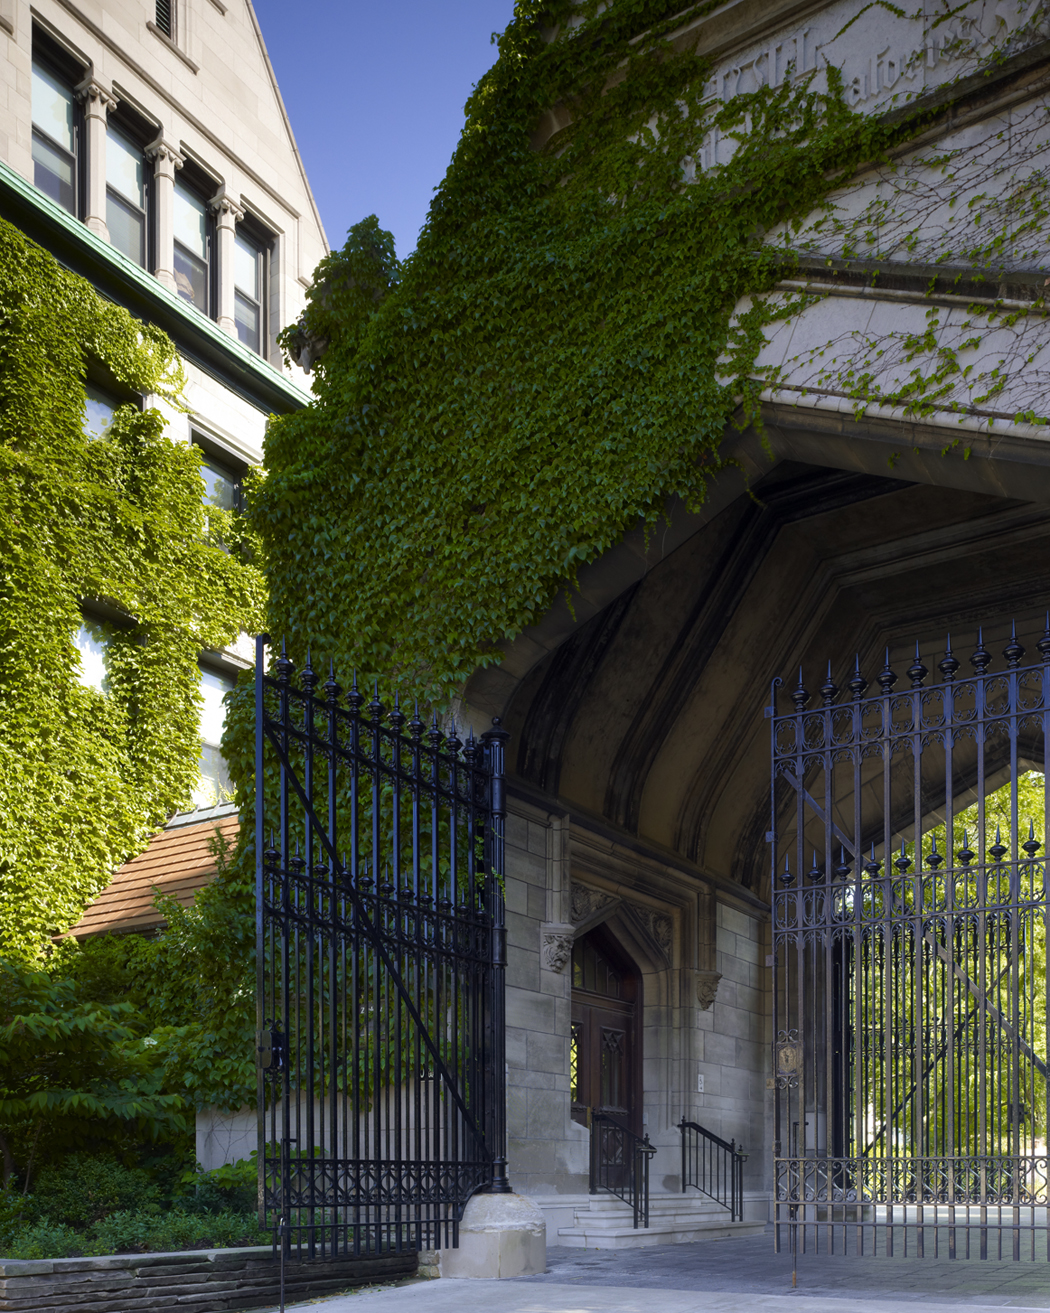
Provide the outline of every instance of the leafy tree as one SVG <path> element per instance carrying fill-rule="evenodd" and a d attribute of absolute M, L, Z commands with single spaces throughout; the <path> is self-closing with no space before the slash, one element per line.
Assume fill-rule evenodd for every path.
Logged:
<path fill-rule="evenodd" d="M 134 1007 L 128 1002 L 98 1003 L 81 998 L 74 982 L 27 969 L 16 963 L 0 958 L 0 1149 L 5 1187 L 17 1174 L 27 1190 L 42 1153 L 49 1155 L 84 1147 L 99 1139 L 114 1139 L 131 1128 L 142 1138 L 153 1139 L 186 1128 L 185 1100 L 178 1094 L 163 1091 L 163 1074 L 154 1043 L 138 1034 L 133 1022 Z"/>

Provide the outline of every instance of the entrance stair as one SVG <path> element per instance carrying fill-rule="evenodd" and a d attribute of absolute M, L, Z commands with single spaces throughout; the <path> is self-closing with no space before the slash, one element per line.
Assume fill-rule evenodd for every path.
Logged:
<path fill-rule="evenodd" d="M 727 1209 L 697 1194 L 654 1194 L 650 1194 L 649 1227 L 634 1229 L 632 1210 L 618 1198 L 607 1194 L 588 1196 L 586 1202 L 573 1206 L 573 1225 L 557 1227 L 555 1236 L 548 1229 L 548 1244 L 577 1248 L 630 1248 L 661 1244 L 693 1242 L 763 1234 L 765 1221 L 730 1221 Z"/>

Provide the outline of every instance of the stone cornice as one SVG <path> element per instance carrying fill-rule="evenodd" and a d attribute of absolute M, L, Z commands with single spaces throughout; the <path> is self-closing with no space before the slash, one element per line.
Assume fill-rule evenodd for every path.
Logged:
<path fill-rule="evenodd" d="M 155 277 L 134 263 L 39 191 L 6 163 L 0 161 L 0 215 L 28 234 L 66 266 L 92 283 L 98 290 L 142 320 L 156 324 L 172 337 L 181 355 L 263 412 L 285 414 L 304 408 L 312 397 L 163 285 Z"/>

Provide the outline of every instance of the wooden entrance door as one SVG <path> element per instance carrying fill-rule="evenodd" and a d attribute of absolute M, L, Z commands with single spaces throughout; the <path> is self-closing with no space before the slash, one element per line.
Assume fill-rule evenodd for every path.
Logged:
<path fill-rule="evenodd" d="M 577 940 L 573 948 L 572 1032 L 571 1037 L 571 1094 L 573 1119 L 587 1125 L 589 1110 L 610 1112 L 640 1134 L 640 1066 L 637 1037 L 636 1012 L 640 998 L 638 974 L 609 932 L 600 927 Z"/>

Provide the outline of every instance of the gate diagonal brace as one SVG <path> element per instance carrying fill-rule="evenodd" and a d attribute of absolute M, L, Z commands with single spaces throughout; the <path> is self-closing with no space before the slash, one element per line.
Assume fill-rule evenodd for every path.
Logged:
<path fill-rule="evenodd" d="M 351 897 L 360 921 L 365 927 L 379 956 L 395 985 L 434 1062 L 438 1072 L 480 1144 L 485 1145 L 485 1135 L 463 1099 L 425 1025 L 411 996 L 389 956 L 370 918 L 365 914 L 353 884 L 347 881 L 345 886 Z M 291 783 L 335 869 L 344 869 L 326 832 L 296 775 L 285 753 L 269 725 L 263 724 L 264 732 L 274 748 Z"/>
<path fill-rule="evenodd" d="M 783 776 L 802 796 L 812 809 L 820 821 L 827 825 L 828 819 L 823 809 L 803 786 L 801 782 L 790 770 L 784 769 Z M 857 850 L 852 842 L 832 819 L 830 823 L 832 832 L 853 858 L 857 859 Z"/>
<path fill-rule="evenodd" d="M 982 992 L 978 984 L 973 981 L 942 945 L 941 946 L 929 932 L 923 935 L 925 941 L 966 987 L 977 1001 L 979 1007 L 984 1009 L 994 1020 L 1001 1030 L 1014 1041 L 1044 1079 L 1050 1079 L 1047 1066 L 1021 1036 L 1002 1013 L 988 998 L 986 993 Z"/>
<path fill-rule="evenodd" d="M 944 948 L 929 934 L 924 934 L 924 940 L 942 961 L 947 965 L 1004 1033 L 1014 1041 L 1044 1079 L 1050 1080 L 1050 1070 L 1010 1023 Z M 825 812 L 805 788 L 794 773 L 785 769 L 783 775 L 809 805 L 820 821 L 826 825 L 829 821 Z M 855 860 L 858 855 L 855 846 L 832 820 L 830 829 Z"/>

